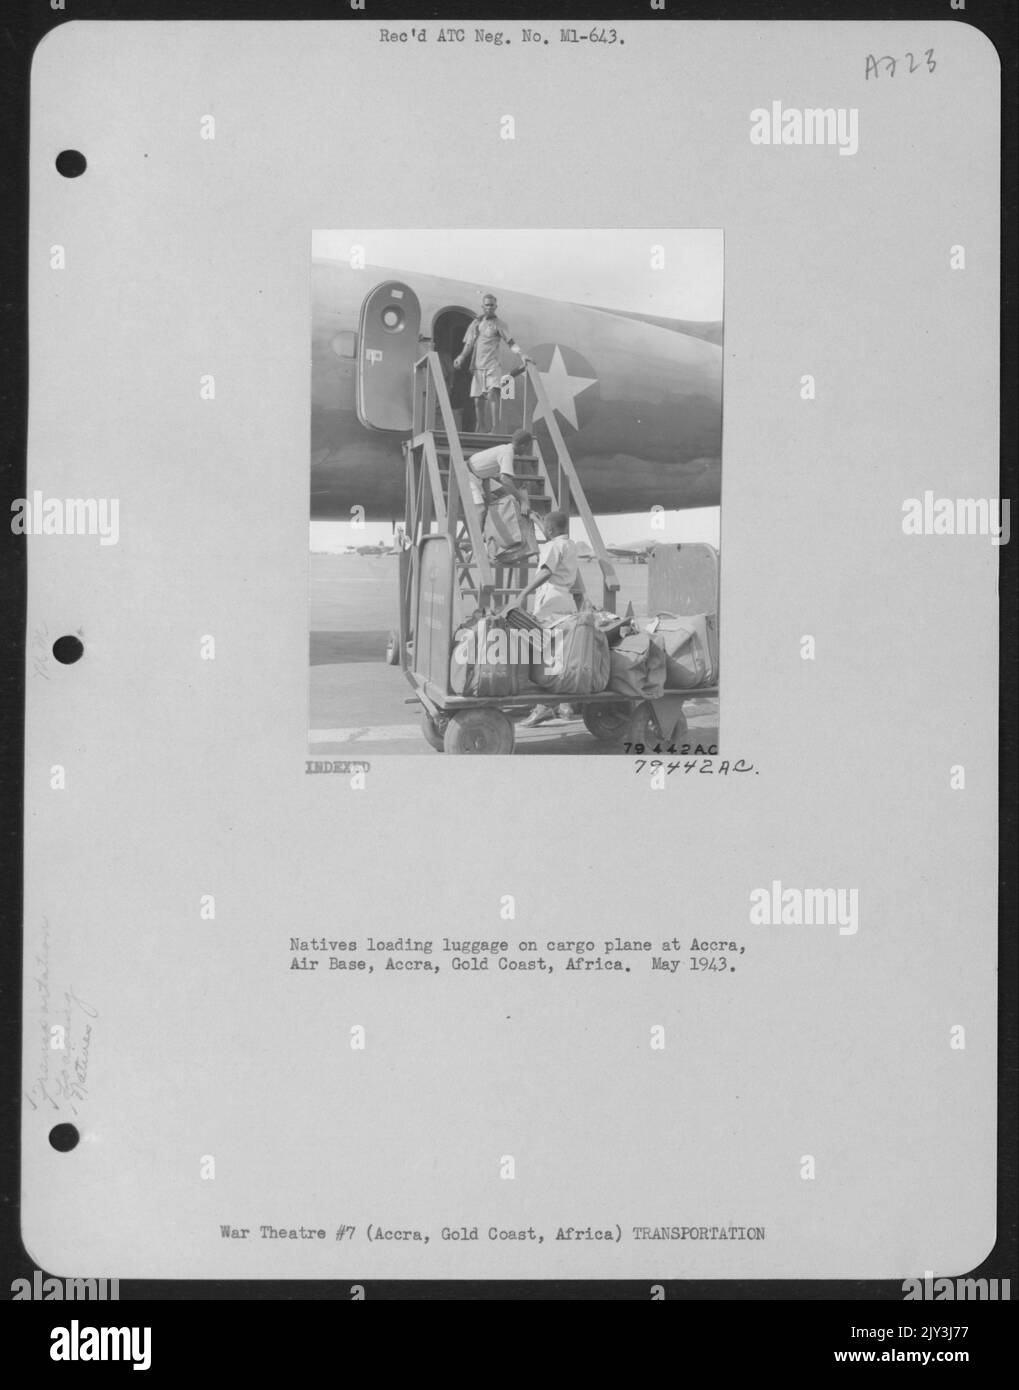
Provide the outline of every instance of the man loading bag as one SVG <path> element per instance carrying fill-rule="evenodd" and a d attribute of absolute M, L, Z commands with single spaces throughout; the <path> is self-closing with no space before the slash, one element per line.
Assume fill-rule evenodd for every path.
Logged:
<path fill-rule="evenodd" d="M 526 490 L 517 486 L 515 475 L 516 459 L 529 453 L 533 444 L 533 435 L 522 429 L 517 429 L 508 443 L 497 445 L 470 455 L 467 462 L 470 479 L 472 500 L 479 510 L 482 530 L 493 561 L 513 561 L 535 552 L 537 547 L 530 518 L 530 500 Z"/>
<path fill-rule="evenodd" d="M 534 681 L 554 694 L 590 694 L 604 689 L 609 677 L 609 651 L 607 639 L 597 628 L 593 609 L 578 614 L 576 598 L 579 574 L 579 555 L 576 544 L 569 537 L 569 516 L 564 510 L 554 510 L 544 520 L 546 543 L 541 547 L 537 572 L 531 581 L 505 609 L 524 608 L 528 594 L 535 592 L 533 617 L 544 626 L 556 628 L 558 654 L 553 666 L 534 672 Z M 538 704 L 521 724 L 522 728 L 535 727 L 556 717 L 571 719 L 577 717 L 571 705 Z"/>

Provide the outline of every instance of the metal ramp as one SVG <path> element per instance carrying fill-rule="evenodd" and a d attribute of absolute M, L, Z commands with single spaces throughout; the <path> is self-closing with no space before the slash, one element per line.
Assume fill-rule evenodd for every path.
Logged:
<path fill-rule="evenodd" d="M 438 356 L 433 350 L 414 363 L 412 433 L 403 446 L 406 469 L 405 541 L 401 557 L 400 644 L 413 638 L 412 595 L 415 591 L 414 572 L 423 536 L 442 532 L 450 538 L 455 568 L 455 589 L 465 606 L 489 609 L 501 607 L 527 585 L 537 565 L 537 557 L 507 566 L 494 564 L 484 545 L 481 516 L 471 498 L 468 459 L 473 452 L 509 441 L 510 436 L 462 432 L 458 429 Z M 531 508 L 537 519 L 557 508 L 579 517 L 601 572 L 600 606 L 614 613 L 619 583 L 538 372 L 532 363 L 525 366 L 524 427 L 530 429 L 536 409 L 541 409 L 532 454 L 518 458 L 514 479 L 529 495 Z M 578 576 L 578 593 L 584 592 L 583 580 Z"/>

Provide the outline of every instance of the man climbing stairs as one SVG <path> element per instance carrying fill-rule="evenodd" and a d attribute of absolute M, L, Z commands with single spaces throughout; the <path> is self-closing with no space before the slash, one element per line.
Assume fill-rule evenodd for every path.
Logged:
<path fill-rule="evenodd" d="M 511 443 L 512 437 L 458 431 L 437 353 L 429 352 L 414 365 L 413 434 L 404 446 L 407 471 L 407 508 L 405 526 L 407 543 L 412 546 L 433 529 L 450 535 L 459 596 L 475 608 L 501 608 L 526 586 L 537 565 L 537 555 L 520 549 L 511 556 L 485 540 L 485 516 L 472 499 L 472 477 L 467 461 L 477 451 Z M 513 486 L 527 497 L 528 507 L 539 526 L 550 510 L 559 509 L 578 514 L 602 574 L 602 593 L 591 600 L 613 612 L 619 583 L 535 365 L 525 367 L 536 407 L 540 406 L 544 424 L 527 453 L 514 455 Z"/>

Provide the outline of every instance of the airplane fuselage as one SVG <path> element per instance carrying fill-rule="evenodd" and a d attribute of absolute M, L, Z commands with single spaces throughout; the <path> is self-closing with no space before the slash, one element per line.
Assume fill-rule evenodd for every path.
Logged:
<path fill-rule="evenodd" d="M 521 348 L 534 359 L 593 512 L 604 514 L 718 505 L 720 495 L 722 349 L 718 343 L 698 334 L 697 325 L 667 326 L 635 316 L 498 289 L 498 313 Z M 402 445 L 409 433 L 412 361 L 432 348 L 449 358 L 461 349 L 463 329 L 478 310 L 482 286 L 433 276 L 369 266 L 354 270 L 342 262 L 314 261 L 312 287 L 311 517 L 348 520 L 359 506 L 367 518 L 392 520 L 403 516 L 405 472 Z M 502 430 L 524 422 L 526 383 L 502 404 Z M 519 361 L 506 351 L 506 372 Z"/>

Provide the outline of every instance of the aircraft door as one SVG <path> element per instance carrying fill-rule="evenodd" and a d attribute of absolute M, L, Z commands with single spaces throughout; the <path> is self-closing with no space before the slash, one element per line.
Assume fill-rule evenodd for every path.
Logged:
<path fill-rule="evenodd" d="M 413 363 L 421 356 L 419 338 L 421 315 L 420 304 L 413 290 L 399 282 L 384 282 L 373 289 L 362 306 L 358 344 L 357 413 L 362 424 L 370 428 L 409 432 L 412 426 L 412 383 Z"/>

